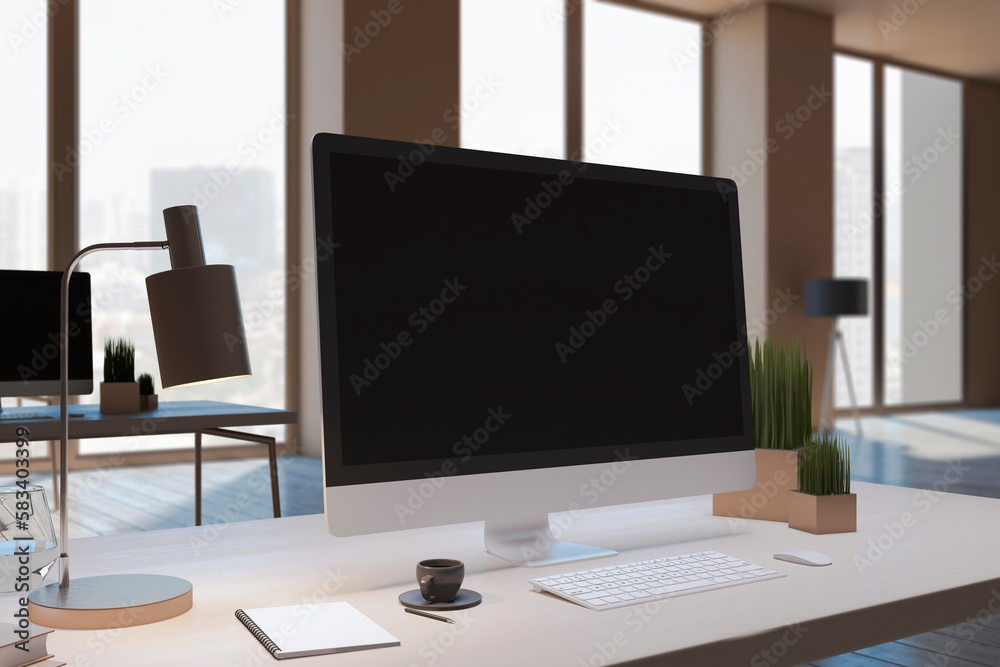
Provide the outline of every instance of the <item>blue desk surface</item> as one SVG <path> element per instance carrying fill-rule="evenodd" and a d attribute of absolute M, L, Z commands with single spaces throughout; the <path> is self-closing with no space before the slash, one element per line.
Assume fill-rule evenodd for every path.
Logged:
<path fill-rule="evenodd" d="M 179 401 L 175 402 L 161 402 L 156 410 L 125 414 L 102 414 L 96 404 L 68 406 L 70 414 L 83 414 L 69 419 L 69 435 L 73 439 L 180 433 L 190 433 L 199 429 L 282 424 L 291 424 L 297 422 L 297 412 L 291 411 L 212 401 Z M 13 442 L 19 437 L 17 431 L 20 426 L 29 430 L 28 438 L 33 441 L 59 439 L 59 406 L 34 406 L 30 407 L 4 408 L 4 418 L 0 420 L 0 442 Z M 46 417 L 32 419 L 27 416 L 40 414 Z"/>

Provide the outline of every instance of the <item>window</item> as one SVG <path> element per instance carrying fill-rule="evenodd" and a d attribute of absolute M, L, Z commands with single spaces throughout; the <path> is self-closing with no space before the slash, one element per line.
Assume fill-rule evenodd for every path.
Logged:
<path fill-rule="evenodd" d="M 837 277 L 868 278 L 871 282 L 871 317 L 841 319 L 860 406 L 886 407 L 962 402 L 963 279 L 962 130 L 962 84 L 958 80 L 839 54 L 835 60 L 836 86 L 836 183 L 835 264 Z M 836 403 L 841 409 L 850 405 L 839 357 Z M 883 135 L 882 146 L 875 146 L 877 131 Z M 881 101 L 882 115 L 875 114 L 876 100 Z M 875 192 L 875 180 L 881 180 L 881 192 Z M 881 337 L 875 334 L 875 324 L 881 326 Z"/>
<path fill-rule="evenodd" d="M 963 332 L 961 307 L 963 210 L 962 205 L 962 89 L 959 81 L 896 67 L 885 67 L 885 350 L 885 404 L 892 405 L 962 401 L 962 344 Z"/>
<path fill-rule="evenodd" d="M 107 241 L 159 240 L 165 238 L 162 209 L 179 204 L 198 205 L 207 262 L 235 265 L 253 371 L 253 377 L 228 382 L 221 396 L 217 384 L 169 390 L 162 400 L 213 399 L 283 408 L 285 387 L 284 304 L 285 246 L 284 218 L 285 92 L 284 3 L 276 1 L 225 5 L 185 0 L 83 0 L 80 5 L 80 247 Z M 92 273 L 95 363 L 102 359 L 104 339 L 124 335 L 136 344 L 136 372 L 152 372 L 160 388 L 144 281 L 146 276 L 169 269 L 169 255 L 163 251 L 98 253 L 82 261 L 81 268 Z M 95 454 L 121 447 L 113 440 L 82 441 L 81 454 Z M 155 448 L 190 447 L 191 436 L 158 436 Z M 152 26 L 156 29 L 130 30 L 129 26 Z M 267 434 L 278 435 L 281 427 L 272 427 Z"/>
<path fill-rule="evenodd" d="M 509 0 L 501 4 L 485 3 L 480 0 L 463 0 L 461 4 L 461 97 L 459 109 L 442 111 L 443 130 L 450 132 L 457 128 L 460 117 L 462 147 L 562 159 L 565 154 L 565 2 L 561 0 Z"/>
<path fill-rule="evenodd" d="M 586 0 L 584 16 L 584 132 L 585 160 L 594 162 L 694 174 L 702 172 L 702 86 L 701 23 L 596 0 Z"/>
<path fill-rule="evenodd" d="M 865 317 L 844 317 L 839 322 L 849 358 L 850 369 L 859 407 L 873 405 L 874 379 L 873 318 L 871 314 L 873 267 L 873 199 L 874 129 L 873 125 L 874 67 L 872 61 L 838 55 L 835 62 L 835 278 L 861 278 L 869 281 L 869 315 Z M 850 407 L 850 399 L 841 358 L 837 355 L 835 406 Z"/>
<path fill-rule="evenodd" d="M 0 127 L 5 128 L 0 166 L 0 267 L 11 269 L 44 270 L 48 268 L 47 227 L 47 179 L 46 156 L 47 134 L 47 16 L 45 5 L 33 0 L 5 0 L 0 6 L 0 30 L 5 42 L 0 51 L 0 87 L 11 95 L 0 106 Z"/>

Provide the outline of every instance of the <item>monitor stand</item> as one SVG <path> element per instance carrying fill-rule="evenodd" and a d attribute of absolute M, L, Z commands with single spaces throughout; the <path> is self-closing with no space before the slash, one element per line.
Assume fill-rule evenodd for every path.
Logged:
<path fill-rule="evenodd" d="M 500 519 L 486 520 L 484 528 L 485 541 L 487 552 L 518 565 L 533 567 L 618 555 L 616 551 L 595 547 L 559 541 L 551 530 L 547 512 L 537 515 Z"/>

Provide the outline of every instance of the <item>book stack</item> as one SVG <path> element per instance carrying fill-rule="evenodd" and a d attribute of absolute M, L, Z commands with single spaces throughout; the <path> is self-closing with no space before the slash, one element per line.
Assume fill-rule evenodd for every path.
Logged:
<path fill-rule="evenodd" d="M 0 667 L 64 667 L 66 663 L 56 660 L 53 655 L 48 653 L 46 645 L 47 637 L 54 630 L 34 625 L 28 625 L 29 639 L 23 639 L 14 632 L 19 629 L 14 625 L 9 623 L 0 623 Z"/>

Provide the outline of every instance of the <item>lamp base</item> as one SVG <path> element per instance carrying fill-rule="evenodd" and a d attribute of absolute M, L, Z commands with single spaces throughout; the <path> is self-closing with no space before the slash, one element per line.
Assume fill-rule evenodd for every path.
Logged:
<path fill-rule="evenodd" d="M 28 614 L 31 622 L 46 627 L 64 629 L 100 629 L 137 626 L 161 621 L 176 617 L 191 609 L 193 602 L 193 591 L 191 583 L 183 579 L 161 575 L 126 574 L 122 575 L 108 575 L 71 579 L 69 588 L 60 588 L 58 583 L 48 585 L 29 594 Z"/>

